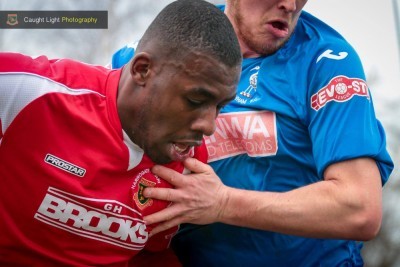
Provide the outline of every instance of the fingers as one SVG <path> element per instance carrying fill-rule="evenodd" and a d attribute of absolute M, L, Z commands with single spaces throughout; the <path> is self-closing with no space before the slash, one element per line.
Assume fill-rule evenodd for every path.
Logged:
<path fill-rule="evenodd" d="M 167 221 L 171 218 L 173 218 L 173 215 L 170 213 L 174 212 L 169 210 L 174 208 L 170 206 L 170 207 L 164 209 L 155 213 L 148 215 L 143 218 L 146 224 L 147 225 L 151 225 L 153 224 L 162 222 Z"/>
<path fill-rule="evenodd" d="M 168 182 L 175 187 L 179 187 L 182 184 L 184 176 L 180 173 L 170 168 L 158 165 L 155 165 L 152 169 L 151 171 L 156 175 Z"/>
<path fill-rule="evenodd" d="M 169 222 L 162 223 L 158 225 L 149 233 L 149 237 L 153 237 L 152 236 L 164 231 L 181 224 L 180 220 L 178 219 L 174 219 L 176 220 L 167 221 Z"/>
<path fill-rule="evenodd" d="M 173 192 L 177 190 L 175 190 L 170 188 L 166 188 L 156 187 L 158 188 L 152 187 L 148 187 L 144 189 L 143 193 L 144 197 L 148 198 L 152 198 L 169 202 L 176 202 L 178 199 L 177 192 Z"/>
<path fill-rule="evenodd" d="M 150 236 L 154 235 L 160 232 L 164 231 L 168 229 L 176 226 L 182 223 L 182 221 L 179 216 L 182 212 L 179 208 L 178 205 L 173 205 L 169 207 L 160 211 L 149 215 L 144 217 L 144 222 L 145 220 L 146 225 L 151 225 L 157 223 L 159 223 L 151 232 Z"/>
<path fill-rule="evenodd" d="M 194 173 L 199 173 L 208 172 L 210 169 L 209 165 L 205 164 L 202 162 L 194 158 L 189 158 L 184 161 L 184 163 L 185 167 Z"/>
<path fill-rule="evenodd" d="M 153 173 L 171 184 L 175 188 L 155 188 L 149 187 L 145 189 L 143 193 L 146 198 L 150 198 L 172 202 L 173 204 L 162 210 L 144 217 L 144 220 L 147 225 L 158 224 L 151 232 L 151 236 L 183 223 L 196 223 L 200 224 L 215 221 L 215 206 L 218 201 L 215 201 L 215 190 L 219 188 L 221 183 L 217 175 L 216 176 L 211 167 L 193 158 L 189 158 L 184 161 L 185 167 L 192 173 L 184 175 L 164 166 L 157 165 L 152 168 Z"/>
<path fill-rule="evenodd" d="M 156 175 L 162 178 L 177 188 L 183 185 L 188 179 L 182 174 L 170 168 L 165 167 L 165 166 L 156 165 L 152 168 L 152 172 Z M 208 165 L 196 159 L 192 158 L 187 158 L 184 162 L 185 167 L 193 173 L 201 173 L 208 172 L 212 171 L 211 167 Z"/>

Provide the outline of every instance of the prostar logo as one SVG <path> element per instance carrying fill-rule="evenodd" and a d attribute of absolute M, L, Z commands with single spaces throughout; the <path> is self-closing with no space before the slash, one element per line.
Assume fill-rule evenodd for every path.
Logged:
<path fill-rule="evenodd" d="M 148 239 L 148 232 L 139 212 L 120 202 L 112 200 L 87 198 L 75 195 L 55 188 L 49 187 L 45 196 L 34 217 L 36 219 L 44 223 L 73 234 L 132 250 L 141 250 Z"/>
<path fill-rule="evenodd" d="M 80 177 L 82 177 L 85 175 L 86 171 L 85 169 L 75 165 L 69 162 L 59 158 L 51 154 L 47 154 L 45 157 L 44 161 L 49 164 L 58 168 L 65 171 Z"/>
<path fill-rule="evenodd" d="M 311 97 L 311 107 L 317 111 L 324 107 L 327 103 L 331 101 L 340 102 L 344 102 L 349 100 L 355 95 L 363 96 L 369 99 L 369 93 L 367 84 L 364 80 L 356 78 L 349 78 L 345 76 L 337 76 L 330 80 L 330 82 Z"/>

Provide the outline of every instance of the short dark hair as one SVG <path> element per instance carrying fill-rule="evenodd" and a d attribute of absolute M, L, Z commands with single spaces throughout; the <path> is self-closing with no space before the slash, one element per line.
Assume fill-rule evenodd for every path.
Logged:
<path fill-rule="evenodd" d="M 198 51 L 204 53 L 210 54 L 226 66 L 233 67 L 241 64 L 241 55 L 239 43 L 234 30 L 229 20 L 221 10 L 214 5 L 203 0 L 177 0 L 166 6 L 156 17 L 145 32 L 138 45 L 137 49 L 139 53 L 149 43 L 157 42 L 162 50 L 174 57 L 179 58 L 183 58 L 191 51 Z"/>

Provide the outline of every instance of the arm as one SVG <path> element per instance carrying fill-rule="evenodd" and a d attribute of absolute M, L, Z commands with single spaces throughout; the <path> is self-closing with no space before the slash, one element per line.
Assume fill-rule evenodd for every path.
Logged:
<path fill-rule="evenodd" d="M 325 171 L 323 181 L 284 193 L 260 192 L 237 189 L 224 186 L 209 166 L 192 159 L 187 160 L 184 165 L 195 174 L 183 175 L 159 166 L 154 167 L 153 172 L 174 185 L 177 189 L 162 189 L 148 188 L 145 192 L 146 197 L 158 198 L 174 202 L 172 206 L 158 213 L 145 217 L 146 223 L 164 222 L 154 229 L 153 234 L 181 223 L 187 223 L 204 224 L 218 222 L 259 229 L 309 237 L 366 240 L 373 238 L 379 230 L 382 216 L 381 205 L 381 180 L 379 171 L 374 160 L 366 158 L 360 158 L 341 162 L 329 166 Z"/>

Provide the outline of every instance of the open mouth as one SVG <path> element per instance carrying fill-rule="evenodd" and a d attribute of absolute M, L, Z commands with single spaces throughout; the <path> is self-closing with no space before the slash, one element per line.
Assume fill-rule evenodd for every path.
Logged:
<path fill-rule="evenodd" d="M 187 144 L 177 143 L 173 143 L 173 148 L 174 146 L 175 151 L 181 154 L 186 154 L 192 147 L 193 149 L 193 146 L 185 145 Z"/>
<path fill-rule="evenodd" d="M 289 28 L 287 23 L 283 21 L 280 21 L 276 20 L 269 23 L 270 32 L 275 36 L 279 38 L 285 38 L 288 36 L 289 32 Z"/>
<path fill-rule="evenodd" d="M 179 143 L 181 142 L 176 142 L 172 143 L 171 156 L 172 159 L 178 161 L 182 161 L 187 158 L 189 157 L 193 157 L 194 155 L 194 147 L 199 145 L 203 142 L 199 141 L 195 141 L 191 142 L 185 142 Z"/>
<path fill-rule="evenodd" d="M 287 30 L 287 25 L 285 23 L 277 21 L 271 23 L 272 27 L 274 27 L 276 29 L 284 31 Z"/>

